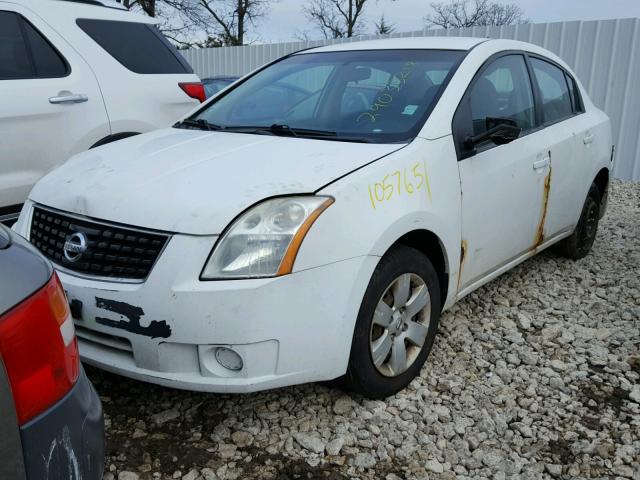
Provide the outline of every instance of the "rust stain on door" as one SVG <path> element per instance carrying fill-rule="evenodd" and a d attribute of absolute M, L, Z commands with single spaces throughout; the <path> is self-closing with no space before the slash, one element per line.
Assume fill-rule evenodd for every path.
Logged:
<path fill-rule="evenodd" d="M 468 244 L 466 240 L 462 239 L 461 245 L 461 249 L 460 262 L 458 276 L 457 284 L 457 288 L 458 292 L 460 290 L 462 275 L 466 258 L 468 248 Z"/>
<path fill-rule="evenodd" d="M 550 167 L 548 173 L 545 178 L 543 195 L 542 212 L 540 220 L 537 228 L 536 235 L 532 249 L 534 250 L 538 248 L 544 241 L 544 228 L 547 214 L 551 184 L 552 168 Z"/>

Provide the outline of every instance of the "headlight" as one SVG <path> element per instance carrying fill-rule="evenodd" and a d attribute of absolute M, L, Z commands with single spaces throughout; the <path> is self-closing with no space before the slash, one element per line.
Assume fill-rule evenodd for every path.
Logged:
<path fill-rule="evenodd" d="M 201 276 L 203 280 L 219 279 L 271 277 L 290 273 L 300 246 L 309 229 L 321 213 L 335 201 L 330 197 L 303 196 L 275 198 L 265 201 L 250 209 L 238 218 L 218 241 L 204 268 Z"/>

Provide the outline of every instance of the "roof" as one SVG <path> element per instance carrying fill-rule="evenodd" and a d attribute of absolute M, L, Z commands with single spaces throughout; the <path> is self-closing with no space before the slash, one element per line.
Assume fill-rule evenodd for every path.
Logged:
<path fill-rule="evenodd" d="M 91 18 L 109 20 L 115 20 L 153 24 L 157 24 L 157 19 L 128 11 L 123 5 L 113 0 L 4 0 L 6 1 L 27 7 L 41 16 L 48 22 L 55 19 L 55 23 L 73 21 L 78 18 Z"/>
<path fill-rule="evenodd" d="M 100 6 L 119 9 L 124 10 L 128 10 L 123 5 L 115 0 L 58 0 L 61 1 L 66 1 L 70 2 L 81 3 L 91 5 Z"/>
<path fill-rule="evenodd" d="M 484 38 L 462 37 L 448 37 L 427 36 L 421 37 L 392 38 L 362 41 L 348 42 L 324 46 L 306 51 L 321 52 L 358 50 L 399 49 L 428 49 L 451 50 L 468 50 L 488 39 Z"/>

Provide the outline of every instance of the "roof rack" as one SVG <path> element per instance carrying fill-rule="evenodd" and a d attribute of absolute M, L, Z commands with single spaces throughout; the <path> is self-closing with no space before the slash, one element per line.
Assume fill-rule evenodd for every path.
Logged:
<path fill-rule="evenodd" d="M 76 3 L 80 3 L 90 5 L 100 6 L 108 8 L 112 8 L 122 10 L 128 10 L 122 4 L 115 0 L 58 0 L 63 1 Z"/>

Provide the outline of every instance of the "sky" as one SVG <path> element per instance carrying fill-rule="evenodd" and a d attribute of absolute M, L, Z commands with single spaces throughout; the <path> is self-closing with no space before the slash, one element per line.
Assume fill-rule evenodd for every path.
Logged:
<path fill-rule="evenodd" d="M 523 9 L 527 18 L 536 23 L 576 20 L 588 20 L 617 18 L 640 17 L 640 0 L 510 0 L 505 3 L 515 3 Z M 303 0 L 278 0 L 270 5 L 268 14 L 253 31 L 250 37 L 260 43 L 269 43 L 299 40 L 300 33 L 307 32 L 309 39 L 319 39 L 323 36 L 308 23 L 302 11 Z M 387 21 L 395 26 L 397 32 L 419 30 L 424 27 L 424 17 L 429 13 L 431 0 L 397 0 L 393 3 L 389 0 L 369 0 L 365 12 L 366 33 L 372 33 L 374 23 L 384 13 Z"/>

